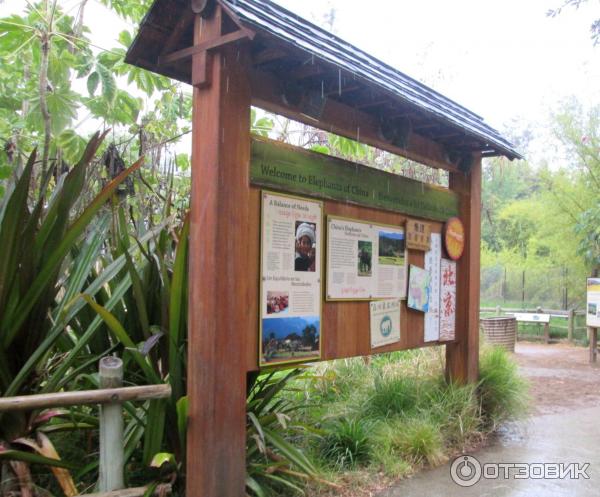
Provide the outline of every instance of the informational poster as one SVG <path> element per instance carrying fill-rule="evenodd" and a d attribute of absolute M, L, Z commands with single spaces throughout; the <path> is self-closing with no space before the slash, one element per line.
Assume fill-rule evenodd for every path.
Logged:
<path fill-rule="evenodd" d="M 400 300 L 395 299 L 393 300 L 386 300 L 370 302 L 370 318 L 371 340 L 371 347 L 375 348 L 400 341 Z"/>
<path fill-rule="evenodd" d="M 410 265 L 408 294 L 407 301 L 407 306 L 412 309 L 427 313 L 429 306 L 430 284 L 430 274 L 424 269 L 414 265 Z"/>
<path fill-rule="evenodd" d="M 428 311 L 425 315 L 424 330 L 424 341 L 427 342 L 440 340 L 440 297 L 441 269 L 442 239 L 440 234 L 433 232 L 430 236 L 430 250 L 425 253 L 425 270 L 429 273 L 430 281 L 430 291 Z"/>
<path fill-rule="evenodd" d="M 262 191 L 261 257 L 260 348 L 260 366 L 267 366 L 287 362 L 315 360 L 320 357 L 321 330 L 322 254 L 323 241 L 322 230 L 322 202 Z"/>
<path fill-rule="evenodd" d="M 441 259 L 441 276 L 440 299 L 440 341 L 451 341 L 455 339 L 456 303 L 456 262 L 445 259 Z"/>
<path fill-rule="evenodd" d="M 600 278 L 587 278 L 587 302 L 586 325 L 592 327 L 600 327 Z"/>
<path fill-rule="evenodd" d="M 406 252 L 404 231 L 402 227 L 379 225 L 361 221 L 328 216 L 327 277 L 327 300 L 353 300 L 383 298 L 392 298 L 401 299 L 406 297 Z"/>

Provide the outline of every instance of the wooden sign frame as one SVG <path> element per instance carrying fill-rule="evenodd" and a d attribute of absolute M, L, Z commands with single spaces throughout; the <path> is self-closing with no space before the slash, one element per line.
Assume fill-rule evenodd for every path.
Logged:
<path fill-rule="evenodd" d="M 476 382 L 478 377 L 480 205 L 481 193 L 481 149 L 467 150 L 466 168 L 450 162 L 448 151 L 439 143 L 413 132 L 400 143 L 393 144 L 381 137 L 380 120 L 365 110 L 334 99 L 325 101 L 317 120 L 306 113 L 300 102 L 282 99 L 281 89 L 286 87 L 286 76 L 267 73 L 253 66 L 253 32 L 218 2 L 211 11 L 192 15 L 193 46 L 161 59 L 164 67 L 187 58 L 193 90 L 191 208 L 189 278 L 188 365 L 187 495 L 209 497 L 242 497 L 245 493 L 246 408 L 247 378 L 258 369 L 256 340 L 258 331 L 260 232 L 260 187 L 281 191 L 285 186 L 274 181 L 260 185 L 250 166 L 253 148 L 249 125 L 251 105 L 353 139 L 360 129 L 360 141 L 433 167 L 450 171 L 449 191 L 456 200 L 455 213 L 464 223 L 467 241 L 463 256 L 458 262 L 456 340 L 446 344 L 446 375 L 454 382 Z M 323 360 L 372 354 L 369 337 L 369 303 L 327 302 L 322 307 L 322 325 L 327 331 L 321 347 Z M 324 214 L 371 220 L 378 224 L 402 225 L 407 216 L 420 217 L 419 203 L 402 212 L 386 210 L 386 205 L 361 206 L 353 199 L 324 199 Z M 401 338 L 399 343 L 378 348 L 377 353 L 423 346 L 423 315 L 401 308 Z M 423 217 L 431 223 L 433 232 L 440 232 L 445 214 Z M 408 263 L 423 266 L 423 254 L 410 250 Z M 354 165 L 356 171 L 372 174 L 365 166 Z M 367 333 L 346 332 L 363 328 Z M 164 50 L 174 50 L 170 40 Z"/>

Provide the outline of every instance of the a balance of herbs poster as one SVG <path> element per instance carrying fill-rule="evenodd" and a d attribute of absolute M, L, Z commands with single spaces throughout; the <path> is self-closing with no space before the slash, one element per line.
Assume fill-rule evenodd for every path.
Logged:
<path fill-rule="evenodd" d="M 313 360 L 320 358 L 321 330 L 322 258 L 323 237 L 322 232 L 323 207 L 322 202 L 262 191 L 260 326 L 260 366 L 266 366 L 289 362 Z"/>
<path fill-rule="evenodd" d="M 402 299 L 406 297 L 406 258 L 405 233 L 403 227 L 377 224 L 359 220 L 327 216 L 327 300 L 352 300 L 390 298 Z"/>

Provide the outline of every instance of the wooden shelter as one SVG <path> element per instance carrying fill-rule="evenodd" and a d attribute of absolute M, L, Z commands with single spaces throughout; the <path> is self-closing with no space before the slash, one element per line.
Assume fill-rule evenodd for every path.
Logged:
<path fill-rule="evenodd" d="M 260 222 L 260 186 L 251 182 L 252 140 L 249 127 L 251 105 L 450 172 L 450 192 L 455 196 L 467 239 L 464 254 L 458 263 L 456 339 L 446 343 L 447 376 L 460 381 L 476 381 L 478 373 L 480 211 L 481 195 L 481 158 L 502 155 L 511 159 L 520 158 L 514 147 L 480 117 L 411 78 L 270 1 L 266 0 L 155 0 L 126 56 L 126 62 L 193 85 L 192 191 L 191 202 L 188 373 L 189 402 L 187 496 L 236 497 L 244 495 L 245 463 L 245 407 L 247 374 L 258 369 Z M 321 359 L 373 354 L 368 334 L 369 310 L 367 302 L 323 302 L 322 319 L 325 330 Z M 323 205 L 327 214 L 366 219 L 395 226 L 405 222 L 406 214 L 326 198 Z M 381 351 L 423 347 L 423 316 L 402 308 L 402 337 L 397 345 L 383 347 Z M 409 262 L 423 265 L 423 253 L 410 251 Z M 432 232 L 441 232 L 442 223 L 432 222 Z"/>

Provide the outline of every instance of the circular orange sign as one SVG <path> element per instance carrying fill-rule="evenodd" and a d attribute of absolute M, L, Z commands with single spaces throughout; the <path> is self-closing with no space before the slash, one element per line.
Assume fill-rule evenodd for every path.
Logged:
<path fill-rule="evenodd" d="M 449 257 L 453 260 L 459 260 L 463 253 L 465 244 L 465 232 L 464 227 L 461 221 L 458 217 L 452 217 L 445 222 L 444 233 L 444 243 Z"/>

